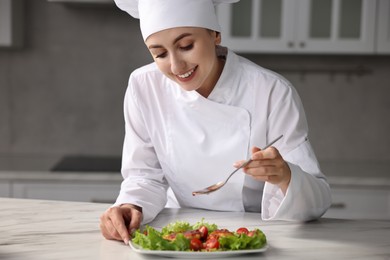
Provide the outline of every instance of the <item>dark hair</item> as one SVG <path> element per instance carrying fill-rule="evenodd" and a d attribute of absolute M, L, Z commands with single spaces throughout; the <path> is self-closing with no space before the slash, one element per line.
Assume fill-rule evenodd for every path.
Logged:
<path fill-rule="evenodd" d="M 209 29 L 205 29 L 211 34 L 213 34 L 215 31 L 217 37 L 218 36 L 220 35 L 220 32 Z"/>

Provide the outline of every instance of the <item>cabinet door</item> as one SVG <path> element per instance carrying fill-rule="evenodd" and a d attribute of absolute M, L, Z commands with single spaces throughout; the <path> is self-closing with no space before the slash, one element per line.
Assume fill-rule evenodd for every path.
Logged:
<path fill-rule="evenodd" d="M 222 28 L 222 44 L 238 52 L 297 53 L 374 53 L 375 47 L 375 28 L 377 0 L 245 0 L 232 5 L 222 5 L 218 7 L 218 15 Z M 388 23 L 388 15 L 383 20 Z"/>
<path fill-rule="evenodd" d="M 23 0 L 1 0 L 0 3 L 0 47 L 20 47 L 22 44 L 22 37 L 23 35 L 22 31 L 23 19 L 22 21 L 23 16 L 22 12 L 23 6 Z"/>
<path fill-rule="evenodd" d="M 377 1 L 373 0 L 300 0 L 298 11 L 298 40 L 297 44 L 300 48 L 299 53 L 321 52 L 328 53 L 373 53 L 375 41 L 375 18 Z"/>
<path fill-rule="evenodd" d="M 0 197 L 9 197 L 11 196 L 11 192 L 10 183 L 7 181 L 0 181 Z"/>
<path fill-rule="evenodd" d="M 332 189 L 332 206 L 323 217 L 349 219 L 390 219 L 390 190 L 377 188 L 349 188 L 337 187 Z"/>
<path fill-rule="evenodd" d="M 291 52 L 294 48 L 294 34 L 295 14 L 298 8 L 296 0 L 244 0 L 237 3 L 227 5 L 223 4 L 218 7 L 217 13 L 222 29 L 222 44 L 236 51 L 243 52 Z"/>
<path fill-rule="evenodd" d="M 390 0 L 379 0 L 378 7 L 378 25 L 377 46 L 376 52 L 381 53 L 390 54 Z"/>
<path fill-rule="evenodd" d="M 93 184 L 94 183 L 83 184 L 67 182 L 65 183 L 43 182 L 18 181 L 13 184 L 13 197 L 17 198 L 40 199 L 54 200 L 73 201 L 88 202 L 109 203 L 113 203 L 119 193 L 120 188 L 120 184 L 99 184 L 101 183 Z"/>

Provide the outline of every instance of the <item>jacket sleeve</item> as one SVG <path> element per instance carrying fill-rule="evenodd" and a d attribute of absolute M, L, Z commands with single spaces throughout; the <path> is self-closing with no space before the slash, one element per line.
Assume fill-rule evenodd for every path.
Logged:
<path fill-rule="evenodd" d="M 121 171 L 124 179 L 121 185 L 120 193 L 114 205 L 119 205 L 129 203 L 142 207 L 143 211 L 143 219 L 142 224 L 146 224 L 153 220 L 164 207 L 167 201 L 167 197 L 166 193 L 168 186 L 163 173 L 158 159 L 148 133 L 147 127 L 145 123 L 145 116 L 140 108 L 137 98 L 132 87 L 132 78 L 130 77 L 129 86 L 126 92 L 124 103 L 125 135 L 122 158 L 122 167 Z"/>
<path fill-rule="evenodd" d="M 266 183 L 263 191 L 262 212 L 262 216 L 263 220 L 284 220 L 307 221 L 316 219 L 322 216 L 330 206 L 331 200 L 330 189 L 325 177 L 320 171 L 318 164 L 310 145 L 309 140 L 305 142 L 285 156 L 284 159 L 288 162 L 291 172 L 291 178 L 289 186 L 285 195 L 282 192 L 277 185 Z"/>
<path fill-rule="evenodd" d="M 324 175 L 321 171 L 316 157 L 308 139 L 308 130 L 306 118 L 300 99 L 292 85 L 280 92 L 276 92 L 274 106 L 269 117 L 269 133 L 274 133 L 275 137 L 279 134 L 284 134 L 279 147 L 277 146 L 282 156 L 289 166 L 291 171 L 291 179 L 286 194 L 281 191 L 278 186 L 267 182 L 264 187 L 262 201 L 262 218 L 265 220 L 284 220 L 307 221 L 319 218 L 324 214 L 331 204 L 331 197 L 330 188 Z M 271 136 L 270 139 L 275 138 Z"/>

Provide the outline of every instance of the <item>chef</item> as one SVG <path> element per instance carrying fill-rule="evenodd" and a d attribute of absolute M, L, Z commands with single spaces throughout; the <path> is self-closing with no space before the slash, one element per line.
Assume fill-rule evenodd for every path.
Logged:
<path fill-rule="evenodd" d="M 142 37 L 155 62 L 135 70 L 130 76 L 124 102 L 125 129 L 126 133 L 123 147 L 122 174 L 124 179 L 116 203 L 102 214 L 100 227 L 104 237 L 128 242 L 132 232 L 142 224 L 152 221 L 164 207 L 187 207 L 223 211 L 242 211 L 259 212 L 264 220 L 288 220 L 305 221 L 318 218 L 325 213 L 331 202 L 329 186 L 320 168 L 308 138 L 308 127 L 302 104 L 294 87 L 284 78 L 247 60 L 221 45 L 221 30 L 214 10 L 217 4 L 237 2 L 233 0 L 116 0 L 117 7 L 140 19 Z M 234 169 L 240 166 L 248 158 L 253 158 L 252 162 L 235 174 L 223 188 L 208 195 L 192 196 L 193 192 L 225 179 Z M 282 134 L 282 138 L 269 148 L 261 150 L 266 144 Z"/>

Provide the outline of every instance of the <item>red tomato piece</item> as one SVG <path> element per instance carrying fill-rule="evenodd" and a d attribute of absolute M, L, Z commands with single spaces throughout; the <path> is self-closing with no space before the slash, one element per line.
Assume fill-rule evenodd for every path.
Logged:
<path fill-rule="evenodd" d="M 220 245 L 218 239 L 214 237 L 209 238 L 206 242 L 205 241 L 204 248 L 208 250 L 213 249 L 218 249 Z"/>
<path fill-rule="evenodd" d="M 208 230 L 206 226 L 202 226 L 198 229 L 201 234 L 201 238 L 202 240 L 206 240 L 208 235 Z"/>
<path fill-rule="evenodd" d="M 242 227 L 238 229 L 237 229 L 236 233 L 239 234 L 247 234 L 248 236 L 249 230 L 247 228 L 243 227 Z"/>
<path fill-rule="evenodd" d="M 249 234 L 246 234 L 250 237 L 251 237 L 255 236 L 258 232 L 254 230 L 247 233 Z"/>
<path fill-rule="evenodd" d="M 190 241 L 190 249 L 194 251 L 198 251 L 202 249 L 203 249 L 203 243 L 197 238 L 192 238 Z"/>

